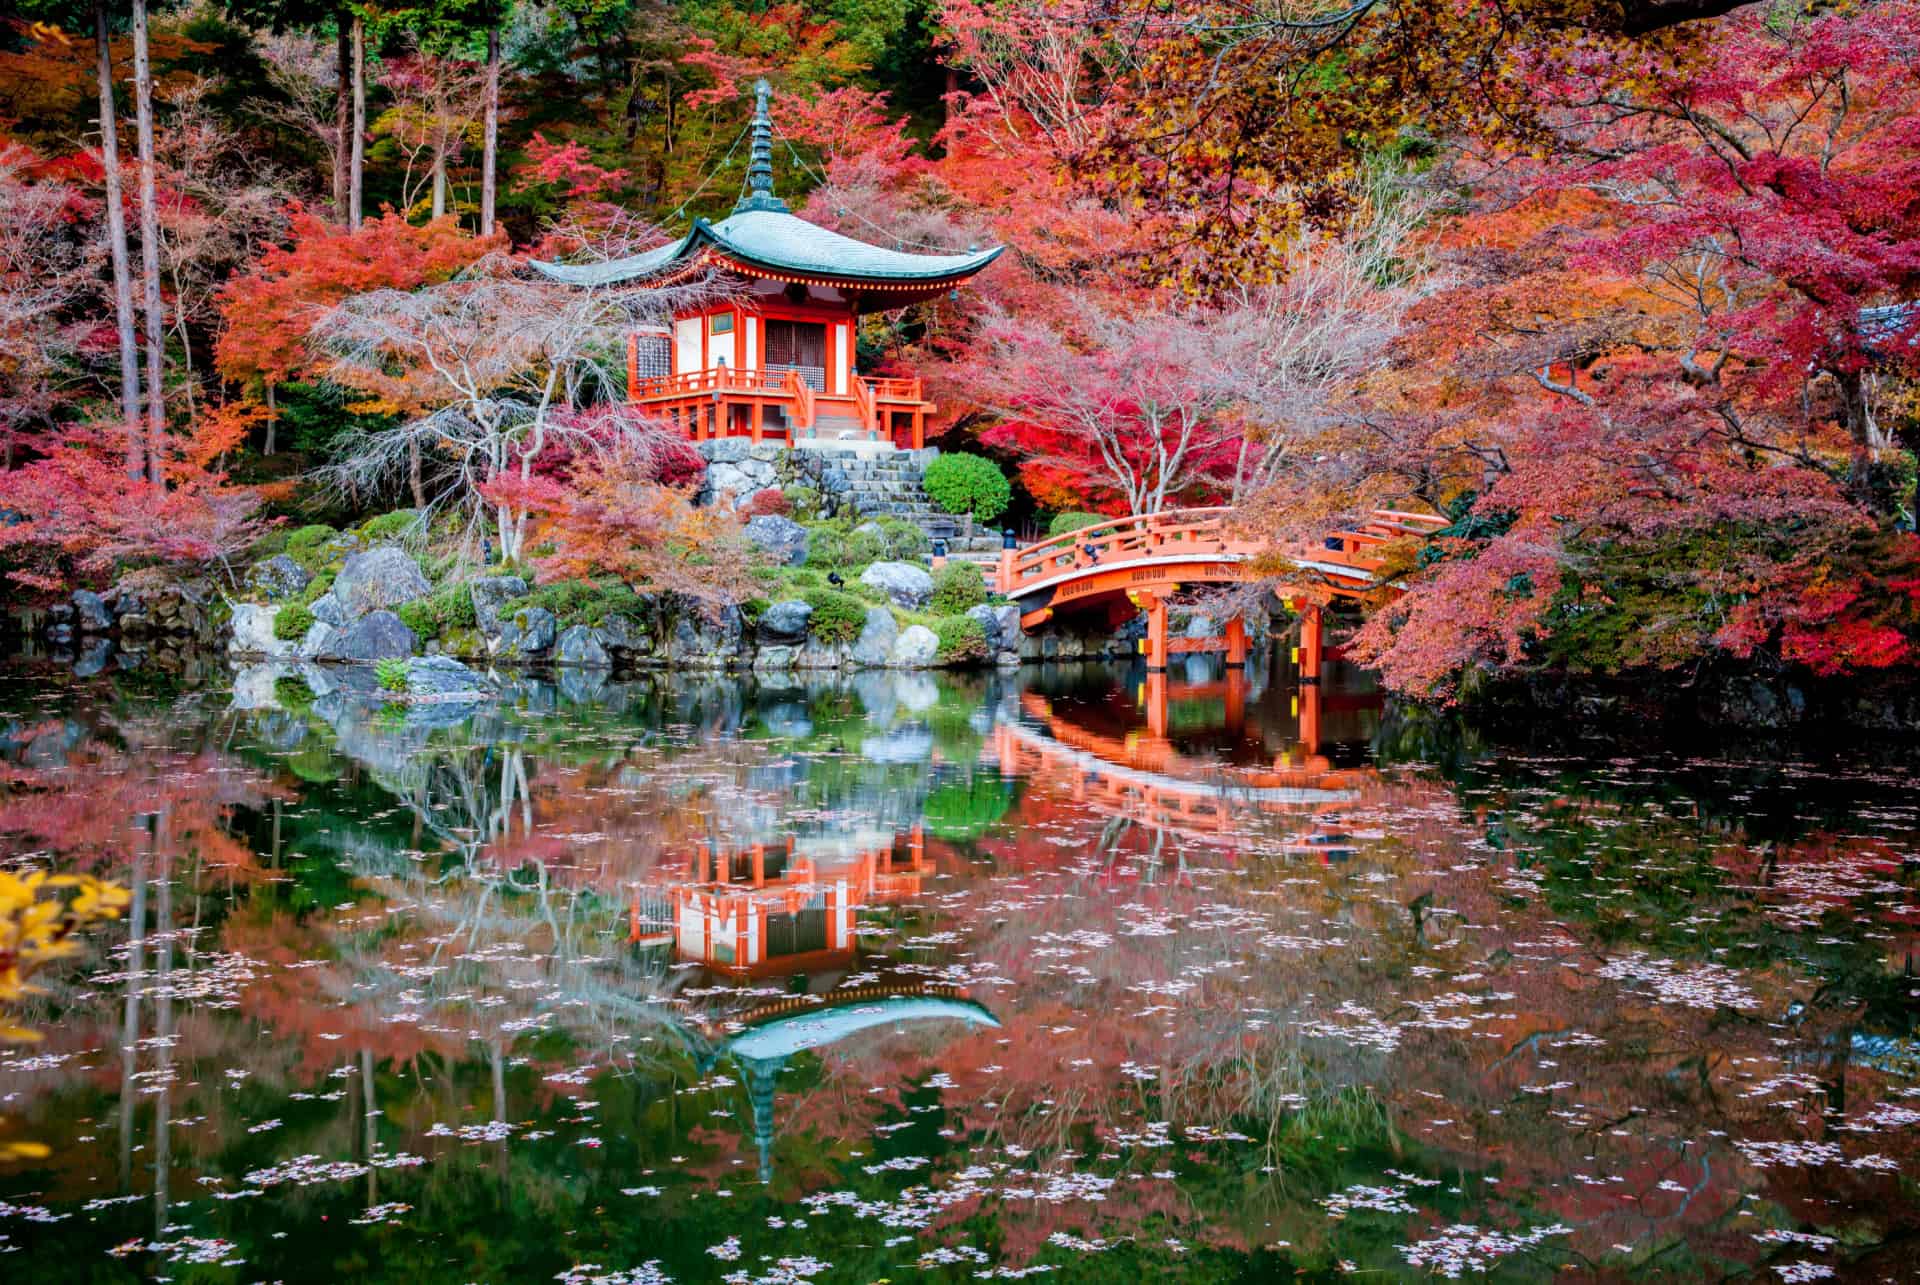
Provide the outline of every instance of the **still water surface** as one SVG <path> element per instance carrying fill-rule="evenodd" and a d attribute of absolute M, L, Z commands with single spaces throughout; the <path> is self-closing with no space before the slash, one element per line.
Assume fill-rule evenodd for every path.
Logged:
<path fill-rule="evenodd" d="M 1279 662 L 1242 679 L 1198 662 L 1163 689 L 1124 667 L 1059 668 L 991 678 L 877 674 L 797 686 L 687 677 L 523 683 L 498 705 L 397 708 L 260 674 L 185 691 L 133 676 L 0 678 L 0 848 L 10 861 L 97 872 L 134 888 L 133 912 L 52 971 L 21 1016 L 44 1040 L 0 1048 L 0 1138 L 47 1143 L 51 1158 L 0 1168 L 0 1270 L 7 1280 L 653 1282 L 1404 1278 L 1912 1279 L 1920 1114 L 1913 965 L 1920 779 L 1899 754 L 1505 748 L 1384 707 L 1357 673 L 1302 690 Z"/>

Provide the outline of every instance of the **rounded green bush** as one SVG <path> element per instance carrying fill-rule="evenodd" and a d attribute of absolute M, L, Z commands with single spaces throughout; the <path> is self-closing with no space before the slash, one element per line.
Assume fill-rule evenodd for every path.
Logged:
<path fill-rule="evenodd" d="M 980 621 L 965 615 L 951 615 L 935 620 L 933 628 L 939 642 L 937 657 L 942 664 L 960 664 L 984 660 L 988 655 L 985 633 Z"/>
<path fill-rule="evenodd" d="M 300 603 L 291 603 L 281 607 L 274 617 L 274 635 L 277 640 L 295 642 L 302 640 L 315 622 L 315 618 L 308 606 Z"/>
<path fill-rule="evenodd" d="M 380 515 L 364 523 L 361 530 L 367 539 L 376 541 L 398 538 L 408 533 L 419 521 L 419 515 L 415 510 L 403 509 Z"/>
<path fill-rule="evenodd" d="M 403 604 L 395 609 L 395 613 L 401 621 L 423 643 L 440 635 L 440 623 L 433 609 L 432 599 L 420 598 Z"/>
<path fill-rule="evenodd" d="M 1102 515 L 1081 511 L 1067 511 L 1055 515 L 1049 523 L 1047 533 L 1049 537 L 1055 537 L 1112 520 Z"/>
<path fill-rule="evenodd" d="M 812 589 L 802 595 L 812 608 L 808 623 L 809 632 L 820 641 L 830 644 L 850 643 L 858 638 L 864 626 L 868 608 L 866 604 L 852 595 L 832 589 Z"/>
<path fill-rule="evenodd" d="M 987 598 L 987 590 L 983 574 L 978 566 L 969 562 L 949 561 L 934 575 L 934 587 L 928 610 L 940 616 L 962 615 L 971 608 L 983 604 Z"/>
<path fill-rule="evenodd" d="M 895 517 L 885 517 L 878 520 L 881 536 L 886 546 L 885 556 L 891 560 L 923 563 L 931 554 L 931 541 L 923 529 L 907 520 Z"/>
<path fill-rule="evenodd" d="M 808 524 L 809 539 L 807 565 L 816 568 L 837 568 L 850 579 L 869 564 L 889 556 L 888 542 L 880 532 L 855 530 L 853 522 L 845 519 Z"/>
<path fill-rule="evenodd" d="M 992 462 L 982 457 L 966 453 L 941 455 L 926 468 L 923 478 L 923 486 L 935 504 L 948 513 L 957 515 L 968 514 L 981 521 L 990 521 L 1004 512 L 1011 497 L 1011 488 L 1007 479 Z"/>
<path fill-rule="evenodd" d="M 309 570 L 313 570 L 323 560 L 321 556 L 322 546 L 338 533 L 333 527 L 323 524 L 312 524 L 300 528 L 290 533 L 285 540 L 284 552 Z"/>

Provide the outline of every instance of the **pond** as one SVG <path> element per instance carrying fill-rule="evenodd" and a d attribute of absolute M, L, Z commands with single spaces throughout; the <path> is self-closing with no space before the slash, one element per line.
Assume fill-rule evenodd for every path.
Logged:
<path fill-rule="evenodd" d="M 1125 666 L 1037 668 L 985 677 L 879 673 L 801 683 L 688 675 L 514 682 L 498 703 L 391 707 L 358 680 L 318 696 L 293 674 L 265 670 L 188 686 L 135 671 L 86 677 L 18 665 L 0 683 L 0 842 L 9 863 L 99 874 L 131 888 L 130 912 L 36 975 L 39 992 L 6 1015 L 43 1038 L 0 1046 L 0 1142 L 38 1142 L 48 1154 L 0 1164 L 0 1258 L 9 1281 L 888 1281 L 1494 1277 L 1909 1279 L 1920 1155 L 1915 939 L 1920 781 L 1901 747 L 1692 749 L 1586 741 L 1565 727 L 1507 746 L 1383 702 L 1362 674 L 1334 664 L 1314 687 L 1273 655 L 1244 675 L 1201 660 L 1160 681 Z"/>

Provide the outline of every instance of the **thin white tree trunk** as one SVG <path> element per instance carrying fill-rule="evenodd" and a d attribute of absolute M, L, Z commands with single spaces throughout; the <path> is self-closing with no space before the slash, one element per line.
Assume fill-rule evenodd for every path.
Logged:
<path fill-rule="evenodd" d="M 435 151 L 433 161 L 431 217 L 436 220 L 446 213 L 448 182 L 447 175 L 446 150 L 442 148 Z"/>
<path fill-rule="evenodd" d="M 357 231 L 361 226 L 363 215 L 364 148 L 366 122 L 364 20 L 357 12 L 352 21 L 353 93 L 353 113 L 350 168 L 349 227 Z"/>
<path fill-rule="evenodd" d="M 133 0 L 132 23 L 139 176 L 146 348 L 147 452 L 148 476 L 152 482 L 162 483 L 166 413 L 163 384 L 165 328 L 160 286 L 159 230 L 151 71 L 148 44 L 148 14 L 145 0 Z"/>
<path fill-rule="evenodd" d="M 484 237 L 494 231 L 496 197 L 498 136 L 500 56 L 498 29 L 489 29 L 487 40 L 487 63 L 484 112 L 480 232 Z"/>
<path fill-rule="evenodd" d="M 109 242 L 114 279 L 116 324 L 120 363 L 120 403 L 126 443 L 125 468 L 130 477 L 140 478 L 146 468 L 141 426 L 141 392 L 138 349 L 136 340 L 131 266 L 118 150 L 117 125 L 106 0 L 95 0 L 94 8 L 101 145 Z"/>
<path fill-rule="evenodd" d="M 351 26 L 344 9 L 337 15 L 336 108 L 336 133 L 333 162 L 333 202 L 336 221 L 350 223 L 349 203 L 350 193 L 348 135 L 352 125 L 353 52 Z"/>

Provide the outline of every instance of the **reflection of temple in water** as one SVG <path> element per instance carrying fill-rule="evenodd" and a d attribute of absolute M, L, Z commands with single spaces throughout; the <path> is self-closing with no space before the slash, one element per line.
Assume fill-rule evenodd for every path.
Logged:
<path fill-rule="evenodd" d="M 854 831 L 725 848 L 711 842 L 696 845 L 678 868 L 666 868 L 656 882 L 637 888 L 629 914 L 629 942 L 641 945 L 669 945 L 677 957 L 737 976 L 758 977 L 846 967 L 852 963 L 856 946 L 856 912 L 864 907 L 895 904 L 917 895 L 930 868 L 924 835 L 917 826 L 905 834 Z"/>

